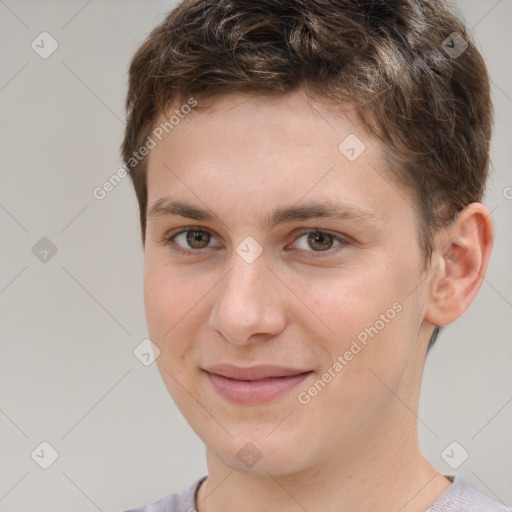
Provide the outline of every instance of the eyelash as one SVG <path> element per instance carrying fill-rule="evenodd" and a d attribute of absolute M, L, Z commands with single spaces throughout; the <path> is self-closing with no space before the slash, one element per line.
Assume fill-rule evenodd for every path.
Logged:
<path fill-rule="evenodd" d="M 300 228 L 297 232 L 295 237 L 292 243 L 294 243 L 299 239 L 306 234 L 314 233 L 329 234 L 335 241 L 339 242 L 339 245 L 325 251 L 307 251 L 314 257 L 324 257 L 331 256 L 339 251 L 344 246 L 350 245 L 350 242 L 347 238 L 336 235 L 326 230 L 322 230 L 315 228 Z M 196 254 L 208 248 L 187 250 L 175 243 L 174 240 L 178 235 L 192 231 L 205 232 L 213 236 L 212 232 L 205 228 L 192 226 L 169 235 L 164 238 L 165 245 L 169 247 L 173 251 L 186 255 Z"/>

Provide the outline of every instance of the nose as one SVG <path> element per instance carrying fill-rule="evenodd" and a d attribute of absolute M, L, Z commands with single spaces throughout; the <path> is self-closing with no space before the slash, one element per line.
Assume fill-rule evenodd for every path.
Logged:
<path fill-rule="evenodd" d="M 210 317 L 210 328 L 232 343 L 246 345 L 276 336 L 282 332 L 286 325 L 286 307 L 285 288 L 267 266 L 267 262 L 263 252 L 254 262 L 248 263 L 236 254 L 232 257 L 230 270 L 217 288 L 218 294 L 215 300 Z"/>

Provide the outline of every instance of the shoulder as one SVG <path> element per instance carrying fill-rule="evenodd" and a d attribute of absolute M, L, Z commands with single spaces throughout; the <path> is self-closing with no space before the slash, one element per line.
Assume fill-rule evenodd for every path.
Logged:
<path fill-rule="evenodd" d="M 121 511 L 124 512 L 196 512 L 195 503 L 195 498 L 196 492 L 200 484 L 205 480 L 206 476 L 205 476 L 195 482 L 185 490 L 171 494 L 159 499 L 148 505 L 132 509 Z"/>
<path fill-rule="evenodd" d="M 453 484 L 443 493 L 438 498 L 425 512 L 511 512 L 512 509 L 479 492 L 475 489 L 462 477 L 457 476 L 453 478 Z"/>

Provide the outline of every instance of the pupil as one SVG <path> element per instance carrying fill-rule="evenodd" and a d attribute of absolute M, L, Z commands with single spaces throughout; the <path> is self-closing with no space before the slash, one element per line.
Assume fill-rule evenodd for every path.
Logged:
<path fill-rule="evenodd" d="M 187 241 L 191 247 L 200 248 L 204 247 L 205 245 L 205 240 L 206 242 L 206 246 L 208 242 L 208 235 L 206 232 L 198 231 L 189 231 L 188 235 L 187 236 Z"/>
<path fill-rule="evenodd" d="M 310 243 L 314 245 L 318 243 L 320 244 L 320 250 L 324 250 L 328 249 L 330 245 L 329 240 L 331 238 L 330 235 L 321 233 L 311 233 L 308 238 Z M 311 247 L 314 248 L 316 247 Z"/>

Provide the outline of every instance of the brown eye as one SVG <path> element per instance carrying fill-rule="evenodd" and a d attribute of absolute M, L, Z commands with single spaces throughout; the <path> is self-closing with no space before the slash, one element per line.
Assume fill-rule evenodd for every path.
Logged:
<path fill-rule="evenodd" d="M 218 243 L 213 235 L 208 230 L 191 227 L 165 236 L 165 245 L 174 251 L 182 254 L 193 255 L 200 255 L 206 250 L 221 247 L 221 244 Z"/>
<path fill-rule="evenodd" d="M 186 241 L 191 248 L 197 249 L 201 249 L 207 247 L 210 240 L 211 236 L 208 232 L 204 231 L 187 231 Z"/>
<path fill-rule="evenodd" d="M 327 250 L 331 248 L 334 241 L 334 237 L 326 232 L 316 231 L 318 232 L 312 232 L 308 234 L 307 241 L 311 248 L 319 251 L 323 251 Z"/>
<path fill-rule="evenodd" d="M 343 236 L 329 233 L 329 232 L 318 229 L 309 229 L 305 228 L 300 230 L 294 243 L 299 250 L 312 256 L 323 257 L 323 256 L 328 257 L 333 255 L 347 246 L 351 245 L 350 239 Z"/>

